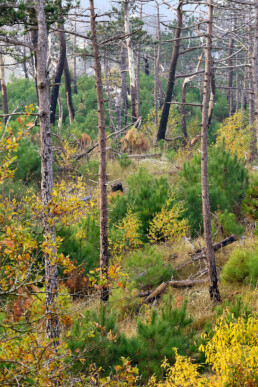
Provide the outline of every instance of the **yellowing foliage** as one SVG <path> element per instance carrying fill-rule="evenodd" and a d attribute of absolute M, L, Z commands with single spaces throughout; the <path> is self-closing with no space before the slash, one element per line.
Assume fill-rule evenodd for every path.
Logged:
<path fill-rule="evenodd" d="M 148 142 L 145 135 L 141 132 L 139 132 L 134 128 L 133 128 L 129 130 L 125 136 L 120 142 L 123 144 L 122 149 L 125 152 L 143 152 L 147 150 L 149 146 Z"/>
<path fill-rule="evenodd" d="M 251 133 L 245 113 L 238 110 L 235 114 L 225 120 L 221 126 L 218 131 L 217 144 L 224 141 L 227 150 L 229 150 L 233 155 L 236 154 L 240 158 L 248 158 L 250 154 L 251 140 Z"/>
<path fill-rule="evenodd" d="M 187 219 L 180 219 L 183 211 L 183 207 L 182 203 L 176 203 L 171 206 L 171 205 L 174 200 L 174 196 L 172 194 L 164 205 L 159 213 L 158 212 L 152 221 L 151 221 L 149 229 L 149 239 L 151 243 L 157 243 L 162 241 L 167 242 L 174 242 L 178 240 L 187 235 L 189 231 L 189 227 Z"/>
<path fill-rule="evenodd" d="M 129 209 L 126 215 L 111 233 L 110 238 L 110 247 L 111 253 L 115 258 L 120 259 L 126 253 L 140 248 L 143 244 L 141 240 L 140 229 L 141 224 L 137 214 L 133 213 L 131 209 Z"/>

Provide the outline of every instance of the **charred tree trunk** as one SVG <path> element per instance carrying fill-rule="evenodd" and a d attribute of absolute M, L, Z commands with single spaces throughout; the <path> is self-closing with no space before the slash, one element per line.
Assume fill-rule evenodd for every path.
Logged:
<path fill-rule="evenodd" d="M 210 298 L 216 303 L 221 301 L 221 299 L 218 287 L 217 268 L 216 270 L 215 256 L 213 247 L 211 223 L 210 203 L 209 198 L 208 165 L 208 130 L 210 90 L 211 76 L 211 70 L 212 56 L 211 57 L 212 44 L 213 9 L 212 0 L 208 0 L 208 18 L 207 31 L 205 55 L 205 72 L 203 96 L 202 117 L 201 147 L 201 173 L 202 195 L 202 204 L 203 218 L 204 234 L 207 263 L 209 275 L 209 285 Z"/>
<path fill-rule="evenodd" d="M 75 115 L 75 113 L 72 100 L 72 96 L 71 79 L 70 72 L 68 64 L 67 57 L 65 57 L 64 67 L 63 71 L 64 69 L 65 88 L 66 100 L 68 110 L 69 118 L 70 123 L 72 123 L 74 119 Z"/>
<path fill-rule="evenodd" d="M 53 81 L 54 85 L 52 87 L 50 101 L 51 99 L 51 113 L 50 120 L 51 124 L 55 124 L 56 107 L 57 105 L 58 98 L 61 80 L 64 68 L 65 58 L 66 60 L 66 46 L 65 33 L 63 32 L 64 28 L 64 26 L 62 22 L 60 26 L 60 31 L 58 31 L 59 50 L 58 61 Z M 61 10 L 60 8 L 59 15 L 59 16 L 60 21 L 62 17 Z"/>
<path fill-rule="evenodd" d="M 229 68 L 228 81 L 228 92 L 229 112 L 229 116 L 232 116 L 235 112 L 234 96 L 233 87 L 233 83 L 234 71 L 232 65 L 233 67 L 233 61 L 231 56 L 233 55 L 234 43 L 234 39 L 231 38 L 229 44 L 229 55 L 228 64 Z"/>
<path fill-rule="evenodd" d="M 175 39 L 173 52 L 171 60 L 169 72 L 169 76 L 166 93 L 161 117 L 160 121 L 159 128 L 157 135 L 157 141 L 165 139 L 166 132 L 169 114 L 173 91 L 175 80 L 175 76 L 177 63 L 178 59 L 181 39 L 180 39 L 183 20 L 183 16 L 182 7 L 184 1 L 180 0 L 178 5 L 177 12 L 177 26 L 175 34 Z"/>
<path fill-rule="evenodd" d="M 2 101 L 3 109 L 3 113 L 4 115 L 8 115 L 8 105 L 7 90 L 5 80 L 5 67 L 2 53 L 0 53 L 0 66 L 1 84 Z M 8 120 L 8 116 L 5 116 L 4 120 L 6 124 Z"/>
<path fill-rule="evenodd" d="M 44 238 L 48 251 L 45 255 L 45 272 L 46 294 L 46 313 L 47 317 L 46 328 L 47 338 L 52 340 L 54 348 L 58 348 L 60 333 L 59 320 L 57 312 L 58 280 L 58 273 L 56 261 L 56 237 L 55 226 L 49 222 L 51 215 L 48 207 L 52 197 L 53 183 L 53 166 L 52 137 L 50 123 L 50 98 L 49 81 L 47 77 L 48 36 L 47 35 L 47 28 L 43 0 L 36 0 L 36 14 L 38 27 L 37 72 L 37 85 L 39 101 L 39 117 L 41 144 L 41 198 L 45 210 L 43 216 Z"/>
<path fill-rule="evenodd" d="M 90 0 L 91 26 L 91 36 L 93 48 L 95 71 L 97 93 L 98 113 L 99 137 L 99 179 L 100 201 L 100 266 L 102 279 L 106 282 L 108 281 L 109 256 L 108 243 L 108 214 L 106 178 L 106 146 L 105 123 L 104 107 L 103 92 L 103 88 L 101 74 L 101 65 L 96 30 L 96 16 L 94 6 L 94 0 Z M 108 301 L 109 297 L 109 289 L 107 284 L 101 288 L 101 301 Z"/>
<path fill-rule="evenodd" d="M 130 36 L 129 13 L 128 7 L 129 3 L 129 1 L 127 0 L 123 0 L 124 8 L 124 23 L 126 39 L 127 50 L 128 58 L 128 67 L 130 83 L 131 103 L 131 108 L 132 122 L 136 122 L 138 119 L 139 113 L 138 109 L 137 94 L 137 85 L 135 73 L 135 64 L 134 55 L 131 36 Z"/>

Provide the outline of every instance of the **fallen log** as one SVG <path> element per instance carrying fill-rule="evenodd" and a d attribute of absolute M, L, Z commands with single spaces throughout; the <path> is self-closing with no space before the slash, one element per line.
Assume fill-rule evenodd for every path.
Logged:
<path fill-rule="evenodd" d="M 174 268 L 176 269 L 177 270 L 178 270 L 189 264 L 201 259 L 205 259 L 206 257 L 206 255 L 205 248 L 203 248 L 195 251 L 192 255 L 190 259 Z M 237 237 L 235 235 L 231 235 L 231 236 L 214 245 L 213 246 L 214 251 L 215 251 L 219 250 L 228 245 L 236 241 L 237 241 Z"/>
<path fill-rule="evenodd" d="M 147 296 L 143 302 L 144 303 L 149 303 L 154 299 L 161 295 L 161 294 L 165 292 L 168 287 L 171 286 L 175 288 L 179 288 L 192 287 L 196 285 L 205 283 L 209 280 L 205 279 L 203 280 L 188 280 L 176 281 L 172 281 L 164 282 L 150 294 Z"/>
<path fill-rule="evenodd" d="M 153 154 L 133 154 L 128 156 L 129 158 L 138 159 L 142 159 L 155 158 L 159 158 L 163 155 L 160 153 L 157 153 Z"/>

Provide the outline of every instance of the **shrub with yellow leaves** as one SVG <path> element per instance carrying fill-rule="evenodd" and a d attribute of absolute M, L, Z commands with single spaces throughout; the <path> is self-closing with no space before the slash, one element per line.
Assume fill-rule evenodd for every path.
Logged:
<path fill-rule="evenodd" d="M 240 158 L 247 158 L 250 156 L 251 146 L 251 132 L 250 127 L 248 123 L 248 119 L 245 112 L 240 111 L 236 111 L 236 113 L 230 117 L 224 120 L 223 124 L 222 124 L 217 133 L 218 135 L 216 145 L 224 141 L 226 149 L 233 155 L 236 154 Z"/>
<path fill-rule="evenodd" d="M 175 199 L 174 195 L 170 195 L 169 199 L 167 201 L 163 206 L 160 212 L 156 214 L 156 215 L 150 224 L 149 231 L 149 239 L 151 243 L 166 242 L 173 242 L 177 241 L 186 236 L 189 232 L 189 227 L 187 219 L 182 219 L 183 207 L 182 203 L 173 203 Z"/>

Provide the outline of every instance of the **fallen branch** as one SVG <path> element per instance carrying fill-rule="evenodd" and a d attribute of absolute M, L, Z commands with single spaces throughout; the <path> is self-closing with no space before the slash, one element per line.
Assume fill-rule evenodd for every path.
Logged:
<path fill-rule="evenodd" d="M 185 262 L 177 266 L 175 269 L 178 270 L 189 264 L 194 262 L 198 260 L 206 258 L 206 255 L 205 248 L 201 248 L 203 249 L 199 249 L 194 252 L 190 259 L 189 259 Z M 236 241 L 237 241 L 237 237 L 235 235 L 231 235 L 231 236 L 214 245 L 213 246 L 214 251 L 216 251 Z"/>
<path fill-rule="evenodd" d="M 159 158 L 163 155 L 161 154 L 133 154 L 128 156 L 129 158 L 140 159 L 156 158 Z"/>
<path fill-rule="evenodd" d="M 209 279 L 206 279 L 202 280 L 190 280 L 176 281 L 172 281 L 164 282 L 155 289 L 152 293 L 147 296 L 143 302 L 144 303 L 149 303 L 156 298 L 166 291 L 166 289 L 170 286 L 174 287 L 175 288 L 182 288 L 191 287 L 199 284 L 203 284 L 207 282 L 208 280 Z"/>

